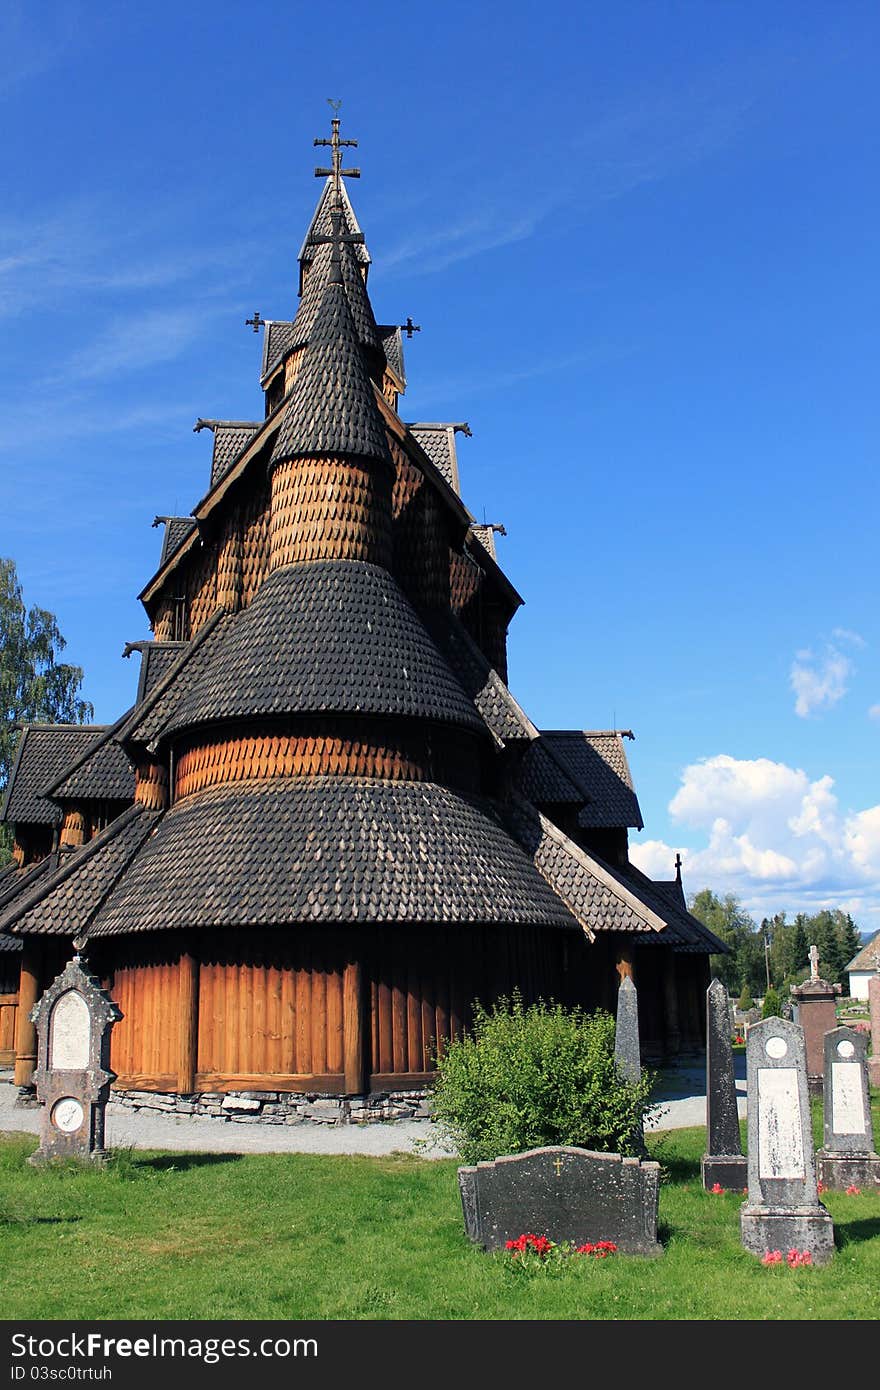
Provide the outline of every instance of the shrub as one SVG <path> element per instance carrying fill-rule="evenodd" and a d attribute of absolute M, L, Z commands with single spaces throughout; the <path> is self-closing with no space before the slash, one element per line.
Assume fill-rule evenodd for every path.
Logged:
<path fill-rule="evenodd" d="M 603 1010 L 591 1014 L 540 1001 L 526 1008 L 518 995 L 500 1000 L 488 1011 L 477 1003 L 472 1031 L 451 1042 L 437 1060 L 438 1078 L 432 1094 L 434 1115 L 467 1164 L 550 1145 L 569 1145 L 637 1156 L 654 1076 L 644 1073 L 638 1082 L 626 1082 L 618 1073 L 614 1058 L 615 1021 Z"/>
<path fill-rule="evenodd" d="M 780 997 L 776 989 L 772 987 L 767 990 L 762 1007 L 762 1019 L 781 1016 L 781 1004 Z"/>
<path fill-rule="evenodd" d="M 741 1011 L 746 1012 L 754 1007 L 753 999 L 749 987 L 748 982 L 744 982 L 743 984 L 738 1006 Z"/>

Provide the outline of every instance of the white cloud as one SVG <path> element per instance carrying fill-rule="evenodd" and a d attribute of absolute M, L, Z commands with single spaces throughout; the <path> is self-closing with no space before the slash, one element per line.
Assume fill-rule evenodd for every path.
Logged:
<path fill-rule="evenodd" d="M 673 820 L 697 835 L 701 843 L 690 849 L 656 840 L 630 846 L 633 861 L 650 875 L 669 879 L 677 847 L 681 849 L 686 887 L 693 892 L 707 885 L 720 893 L 736 893 L 754 915 L 762 916 L 780 910 L 810 910 L 858 901 L 864 914 L 880 913 L 880 805 L 857 811 L 842 812 L 830 775 L 811 780 L 803 770 L 764 758 L 748 760 L 720 754 L 686 767 L 668 810 Z"/>
<path fill-rule="evenodd" d="M 867 644 L 866 640 L 858 633 L 850 629 L 839 627 L 835 627 L 832 632 L 832 637 L 839 641 L 850 645 L 858 649 L 862 649 L 866 648 Z"/>
<path fill-rule="evenodd" d="M 868 714 L 869 718 L 875 721 L 880 721 L 880 704 L 876 704 L 869 707 Z"/>
<path fill-rule="evenodd" d="M 846 694 L 849 680 L 855 669 L 852 660 L 836 646 L 828 642 L 821 656 L 817 657 L 810 649 L 798 652 L 790 670 L 790 682 L 796 696 L 795 711 L 798 716 L 804 718 L 832 707 Z"/>

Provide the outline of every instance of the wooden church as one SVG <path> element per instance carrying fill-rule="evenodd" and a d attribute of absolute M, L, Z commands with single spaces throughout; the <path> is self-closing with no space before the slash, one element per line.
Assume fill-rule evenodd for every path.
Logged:
<path fill-rule="evenodd" d="M 1 813 L 15 828 L 14 862 L 0 876 L 0 963 L 4 970 L 6 1048 L 18 1085 L 29 1085 L 35 1059 L 30 1007 L 70 956 L 72 938 L 87 937 L 88 960 L 123 1011 L 111 1043 L 117 1089 L 187 1095 L 244 1091 L 344 1097 L 421 1090 L 430 1082 L 438 1048 L 468 1025 L 473 1003 L 511 994 L 612 1009 L 622 972 L 636 979 L 645 1050 L 667 1056 L 702 1046 L 709 953 L 725 948 L 687 912 L 680 881 L 652 882 L 628 860 L 628 829 L 643 826 L 620 732 L 537 729 L 507 689 L 507 630 L 522 599 L 497 562 L 494 530 L 477 524 L 461 498 L 455 440 L 462 423 L 405 423 L 404 327 L 377 323 L 368 293 L 369 254 L 345 185 L 338 119 L 332 121 L 331 167 L 300 252 L 300 301 L 292 321 L 263 321 L 262 420 L 199 420 L 213 436 L 210 480 L 189 517 L 166 517 L 159 567 L 141 593 L 154 638 L 130 646 L 141 658 L 136 702 L 112 727 L 25 726 Z"/>

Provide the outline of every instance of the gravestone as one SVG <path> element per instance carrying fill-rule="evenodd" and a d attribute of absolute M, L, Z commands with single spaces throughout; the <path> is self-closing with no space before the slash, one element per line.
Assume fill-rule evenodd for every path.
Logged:
<path fill-rule="evenodd" d="M 572 1147 L 552 1146 L 457 1169 L 466 1231 L 471 1240 L 490 1250 L 504 1248 L 506 1242 L 527 1233 L 546 1236 L 557 1243 L 570 1241 L 577 1245 L 606 1239 L 615 1243 L 621 1253 L 655 1256 L 663 1252 L 657 1238 L 659 1163 Z"/>
<path fill-rule="evenodd" d="M 880 975 L 876 975 L 869 980 L 868 987 L 870 1030 L 872 1054 L 868 1061 L 869 1084 L 880 1089 Z"/>
<path fill-rule="evenodd" d="M 748 1140 L 748 1199 L 741 1209 L 741 1236 L 744 1247 L 759 1257 L 774 1249 L 809 1251 L 815 1264 L 826 1263 L 834 1252 L 834 1237 L 831 1217 L 818 1198 L 806 1066 L 804 1031 L 797 1025 L 772 1016 L 749 1031 L 747 1046 Z"/>
<path fill-rule="evenodd" d="M 30 1014 L 37 1033 L 37 1066 L 34 1076 L 37 1098 L 42 1106 L 40 1146 L 29 1161 L 39 1164 L 54 1158 L 71 1157 L 101 1162 L 105 1159 L 104 1140 L 105 1108 L 114 1074 L 109 1068 L 110 1031 L 123 1015 L 77 954 L 42 996 Z"/>
<path fill-rule="evenodd" d="M 732 1045 L 730 1031 L 730 1007 L 726 988 L 718 979 L 713 979 L 707 991 L 706 1111 L 707 1149 L 701 1160 L 701 1174 L 704 1188 L 710 1190 L 716 1183 L 727 1189 L 740 1191 L 747 1185 L 747 1162 L 742 1153 L 737 1105 Z"/>
<path fill-rule="evenodd" d="M 637 1081 L 641 1078 L 641 1062 L 639 1036 L 638 1003 L 637 991 L 630 976 L 623 976 L 618 992 L 615 1037 L 615 1061 L 619 1072 L 626 1080 Z"/>
<path fill-rule="evenodd" d="M 824 1144 L 816 1156 L 818 1180 L 832 1190 L 844 1190 L 853 1185 L 865 1191 L 880 1190 L 880 1158 L 874 1150 L 866 1059 L 866 1040 L 864 1035 L 848 1027 L 839 1027 L 828 1032 L 825 1039 Z"/>
<path fill-rule="evenodd" d="M 836 1004 L 843 988 L 838 984 L 832 984 L 820 976 L 818 949 L 811 945 L 809 955 L 811 974 L 809 979 L 799 986 L 791 986 L 791 994 L 798 1004 L 798 1023 L 804 1030 L 806 1049 L 806 1059 L 809 1093 L 816 1096 L 822 1095 L 824 1071 L 824 1035 L 836 1026 Z"/>

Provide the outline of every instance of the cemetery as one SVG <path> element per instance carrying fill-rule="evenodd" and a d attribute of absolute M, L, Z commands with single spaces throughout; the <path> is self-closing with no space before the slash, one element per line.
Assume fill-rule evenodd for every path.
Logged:
<path fill-rule="evenodd" d="M 728 998 L 716 980 L 707 991 L 706 1124 L 688 1129 L 643 1128 L 627 1113 L 615 1140 L 628 1153 L 592 1150 L 565 1142 L 539 1145 L 471 1163 L 399 1152 L 375 1158 L 320 1154 L 159 1153 L 103 1147 L 108 1040 L 118 1016 L 78 953 L 35 1005 L 40 1138 L 3 1134 L 0 1146 L 9 1317 L 533 1319 L 873 1318 L 880 1314 L 880 1161 L 874 1149 L 872 1125 L 880 1120 L 880 1098 L 868 1088 L 865 1037 L 844 1025 L 825 1034 L 823 1098 L 809 1098 L 806 1034 L 799 1024 L 772 1016 L 749 1029 L 747 1047 L 747 1120 L 738 1121 Z M 606 1027 L 605 1049 L 620 1088 L 639 1088 L 639 1117 L 651 1114 L 639 1053 L 637 992 L 628 976 L 619 990 L 618 1019 Z M 570 1024 L 563 1011 L 510 1009 L 506 1024 L 538 1023 L 544 1040 Z M 485 1016 L 481 1024 L 489 1036 L 500 1015 Z M 42 1272 L 38 1284 L 27 1276 L 36 1261 Z"/>

